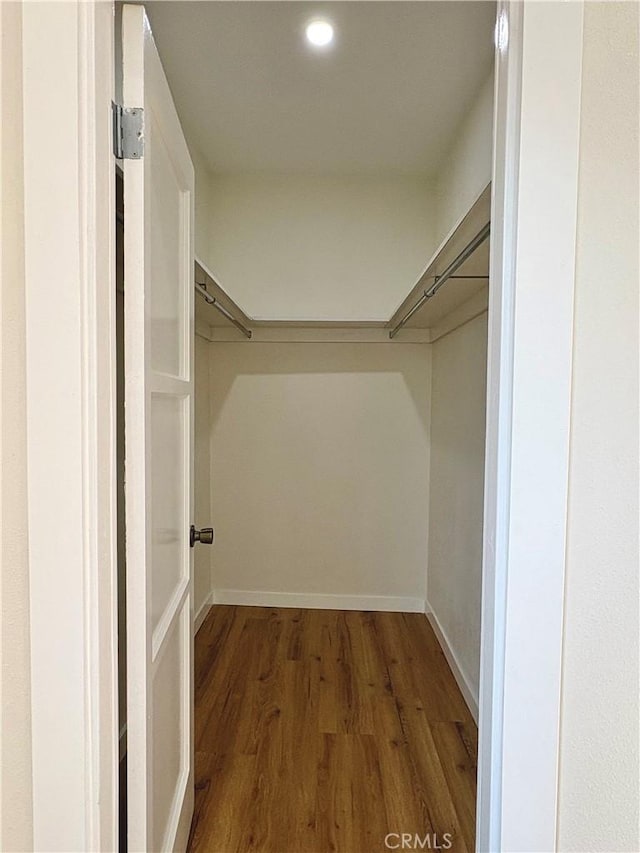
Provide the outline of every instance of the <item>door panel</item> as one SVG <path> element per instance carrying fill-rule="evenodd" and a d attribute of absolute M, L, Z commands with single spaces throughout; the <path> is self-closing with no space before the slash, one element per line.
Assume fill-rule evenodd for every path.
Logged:
<path fill-rule="evenodd" d="M 185 264 L 185 229 L 189 226 L 190 212 L 190 193 L 185 193 L 181 175 L 172 161 L 171 153 L 153 112 L 145 120 L 145 134 L 149 134 L 155 144 L 147 149 L 151 200 L 150 209 L 151 264 L 153 284 L 151 296 L 151 365 L 154 370 L 181 378 L 185 377 L 185 344 L 188 332 L 184 302 L 184 294 L 175 285 Z"/>
<path fill-rule="evenodd" d="M 152 620 L 154 632 L 182 581 L 189 578 L 189 564 L 185 557 L 189 553 L 186 545 L 188 522 L 185 528 L 183 515 L 186 500 L 183 456 L 185 445 L 185 399 L 173 395 L 153 393 L 151 397 L 151 475 L 152 479 L 151 500 L 152 550 L 151 598 Z"/>
<path fill-rule="evenodd" d="M 155 735 L 153 739 L 152 765 L 153 771 L 153 822 L 151 851 L 171 849 L 171 837 L 180 820 L 180 811 L 186 808 L 185 785 L 193 783 L 191 768 L 190 723 L 189 719 L 190 703 L 185 702 L 185 696 L 190 686 L 190 675 L 186 668 L 190 657 L 188 649 L 191 643 L 191 621 L 188 604 L 184 603 L 177 619 L 172 621 L 166 642 L 162 645 L 154 662 L 152 712 Z M 191 818 L 190 811 L 186 827 L 188 831 Z"/>
<path fill-rule="evenodd" d="M 192 515 L 193 367 L 193 168 L 145 13 L 142 6 L 123 6 L 123 106 L 144 108 L 144 157 L 124 160 L 125 252 L 125 441 L 127 556 L 128 843 L 131 851 L 185 850 L 193 808 L 193 644 L 192 556 L 188 532 Z"/>

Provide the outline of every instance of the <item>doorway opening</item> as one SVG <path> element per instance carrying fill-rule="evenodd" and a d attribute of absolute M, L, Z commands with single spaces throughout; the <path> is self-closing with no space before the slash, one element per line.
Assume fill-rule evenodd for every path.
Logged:
<path fill-rule="evenodd" d="M 144 709 L 138 691 L 142 645 L 123 631 L 133 615 L 122 610 L 121 640 L 130 648 L 126 714 L 139 722 L 127 745 L 129 783 L 121 825 L 151 817 L 145 832 L 160 848 L 173 847 L 188 797 L 195 796 L 190 849 L 393 849 L 407 834 L 432 848 L 474 849 L 479 669 L 493 90 L 493 3 L 331 4 L 321 22 L 333 26 L 334 40 L 319 52 L 304 41 L 310 12 L 306 3 L 153 4 L 147 11 L 159 58 L 148 61 L 150 82 L 175 112 L 165 121 L 145 105 L 145 152 L 141 162 L 124 162 L 124 201 L 141 191 L 140 240 L 149 241 L 150 260 L 134 249 L 123 260 L 143 269 L 149 341 L 139 398 L 157 414 L 156 430 L 142 419 L 148 446 L 149 554 L 134 565 L 147 573 L 151 616 L 144 609 L 148 681 Z M 185 423 L 193 415 L 193 513 L 186 519 L 187 488 L 171 467 L 189 441 Z M 189 609 L 189 630 L 173 660 L 163 647 L 178 607 Z M 192 190 L 170 148 L 183 130 L 194 171 Z M 214 547 L 188 542 L 189 526 L 216 528 Z M 124 44 L 125 107 L 134 107 L 127 81 L 136 57 Z M 162 783 L 141 791 L 151 754 Z M 195 234 L 195 259 L 181 245 L 188 224 Z M 185 198 L 195 193 L 195 219 L 189 220 Z M 154 733 L 154 705 L 167 745 Z M 164 402 L 169 391 L 194 406 Z M 178 552 L 190 576 L 173 570 Z M 188 749 L 185 745 L 191 712 L 195 720 Z M 128 17 L 139 25 L 140 7 Z"/>

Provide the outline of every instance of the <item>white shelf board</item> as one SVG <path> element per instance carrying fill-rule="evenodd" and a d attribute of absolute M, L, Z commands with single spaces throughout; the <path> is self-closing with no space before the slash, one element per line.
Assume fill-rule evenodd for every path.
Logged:
<path fill-rule="evenodd" d="M 288 333 L 292 339 L 332 340 L 331 329 L 346 339 L 350 337 L 361 340 L 382 340 L 433 283 L 436 276 L 443 271 L 490 220 L 491 189 L 489 184 L 482 192 L 469 211 L 456 225 L 435 252 L 418 280 L 389 321 L 361 320 L 256 319 L 249 316 L 222 288 L 214 275 L 200 259 L 196 257 L 196 282 L 205 283 L 207 291 L 243 325 L 254 332 L 253 340 L 286 340 Z M 489 243 L 487 239 L 442 287 L 411 318 L 395 338 L 396 342 L 413 340 L 427 341 L 430 337 L 421 333 L 441 326 L 444 319 L 487 290 L 489 266 Z M 219 311 L 200 297 L 196 295 L 196 324 L 202 330 L 210 328 L 213 340 L 246 340 L 240 331 Z"/>
<path fill-rule="evenodd" d="M 440 275 L 490 220 L 491 188 L 489 184 L 482 192 L 466 215 L 459 221 L 435 252 L 413 288 L 394 313 L 387 325 L 387 329 L 393 329 L 420 298 L 426 289 L 433 285 L 436 276 Z M 442 319 L 488 287 L 488 279 L 466 278 L 451 278 L 414 314 L 397 336 L 396 340 L 401 340 L 405 329 L 429 329 L 440 323 Z M 456 272 L 455 276 L 489 276 L 489 240 L 487 239 Z"/>
<path fill-rule="evenodd" d="M 211 295 L 243 325 L 251 330 L 253 322 L 219 284 L 213 274 L 197 256 L 195 262 L 195 282 L 205 285 L 207 292 Z M 204 299 L 196 292 L 195 299 L 195 318 L 197 327 L 204 327 L 228 329 L 240 339 L 245 339 L 243 335 L 230 321 L 227 317 Z"/>

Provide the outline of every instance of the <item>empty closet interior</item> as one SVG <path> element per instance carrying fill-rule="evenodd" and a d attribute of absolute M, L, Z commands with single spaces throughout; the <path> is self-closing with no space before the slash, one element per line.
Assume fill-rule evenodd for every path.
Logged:
<path fill-rule="evenodd" d="M 227 294 L 205 260 L 196 260 L 196 526 L 213 521 L 217 533 L 214 549 L 196 551 L 197 622 L 211 603 L 427 613 L 450 660 L 473 714 L 477 716 L 479 662 L 490 207 L 490 186 L 485 186 L 453 223 L 388 319 L 335 321 L 255 319 Z M 486 129 L 490 127 L 490 98 L 486 98 Z M 490 138 L 477 140 L 487 145 L 487 171 Z"/>
<path fill-rule="evenodd" d="M 196 361 L 195 524 L 215 527 L 215 546 L 195 548 L 196 621 L 200 622 L 211 603 L 411 611 L 428 613 L 475 715 L 478 696 L 491 165 L 492 151 L 494 3 L 367 3 L 311 5 L 302 3 L 160 3 L 149 8 L 152 27 L 191 151 L 196 174 L 195 353 Z M 317 51 L 305 44 L 304 25 L 316 16 L 332 21 L 336 37 L 331 47 Z"/>
<path fill-rule="evenodd" d="M 416 612 L 428 614 L 475 718 L 478 708 L 487 334 L 489 283 L 490 186 L 485 186 L 436 248 L 400 304 L 387 319 L 343 322 L 254 319 L 228 295 L 201 256 L 196 262 L 196 526 L 213 521 L 216 531 L 215 548 L 196 551 L 196 621 L 203 619 L 211 603 Z"/>
<path fill-rule="evenodd" d="M 480 661 L 482 540 L 493 109 L 494 3 L 374 3 L 165 2 L 147 6 L 153 32 L 191 153 L 196 179 L 194 292 L 195 309 L 195 526 L 216 528 L 214 546 L 194 548 L 195 632 L 217 605 L 414 613 L 429 620 L 472 716 L 477 720 Z M 305 28 L 311 19 L 331 21 L 335 39 L 327 46 L 306 43 Z"/>

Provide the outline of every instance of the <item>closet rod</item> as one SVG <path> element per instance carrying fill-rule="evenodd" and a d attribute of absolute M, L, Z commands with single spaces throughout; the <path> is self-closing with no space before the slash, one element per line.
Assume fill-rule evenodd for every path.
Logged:
<path fill-rule="evenodd" d="M 249 339 L 252 339 L 252 332 L 241 323 L 214 297 L 207 291 L 205 286 L 196 281 L 195 286 L 196 291 L 204 298 L 206 302 L 216 308 L 221 313 L 244 335 Z"/>
<path fill-rule="evenodd" d="M 392 340 L 408 321 L 424 304 L 429 298 L 433 297 L 438 290 L 445 284 L 447 280 L 454 277 L 454 274 L 460 267 L 476 250 L 488 237 L 490 233 L 490 223 L 487 223 L 440 275 L 436 275 L 434 282 L 429 288 L 425 290 L 420 298 L 389 333 L 389 336 Z"/>

